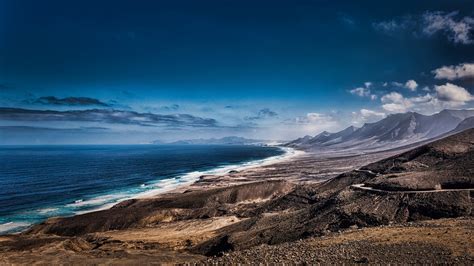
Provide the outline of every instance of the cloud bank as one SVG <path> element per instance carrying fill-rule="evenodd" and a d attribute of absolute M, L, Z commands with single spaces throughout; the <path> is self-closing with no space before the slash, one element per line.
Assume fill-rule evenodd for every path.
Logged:
<path fill-rule="evenodd" d="M 377 121 L 386 117 L 386 114 L 382 112 L 379 112 L 372 110 L 364 108 L 357 112 L 352 112 L 352 123 L 356 125 L 361 125 L 364 123 Z"/>
<path fill-rule="evenodd" d="M 473 100 L 474 100 L 474 98 L 467 90 L 462 87 L 449 83 L 444 84 L 446 85 L 435 86 L 435 90 L 437 94 L 438 99 L 442 101 L 453 102 L 459 103 L 459 105 L 463 105 L 467 102 Z"/>
<path fill-rule="evenodd" d="M 444 79 L 452 81 L 454 80 L 463 79 L 474 79 L 474 64 L 472 63 L 463 63 L 458 65 L 444 66 L 441 67 L 432 71 L 432 72 L 435 76 L 435 79 Z"/>
<path fill-rule="evenodd" d="M 149 113 L 140 113 L 132 111 L 124 111 L 104 109 L 74 110 L 63 111 L 45 110 L 38 110 L 15 108 L 8 108 L 0 107 L 0 120 L 15 121 L 39 121 L 43 122 L 52 121 L 94 122 L 108 123 L 113 124 L 137 125 L 142 126 L 160 126 L 183 127 L 218 127 L 216 119 L 203 118 L 187 114 L 178 114 L 164 115 Z"/>
<path fill-rule="evenodd" d="M 469 93 L 465 88 L 449 83 L 445 83 L 447 84 L 434 86 L 435 93 L 428 93 L 425 95 L 421 95 L 414 97 L 406 97 L 397 92 L 392 92 L 385 95 L 381 98 L 382 103 L 382 108 L 386 111 L 392 113 L 396 113 L 410 111 L 426 112 L 431 113 L 446 108 L 454 108 L 464 106 L 469 102 L 474 100 L 474 96 Z"/>
<path fill-rule="evenodd" d="M 73 106 L 96 106 L 109 107 L 112 106 L 99 100 L 94 98 L 84 97 L 74 97 L 58 98 L 54 96 L 43 96 L 45 97 L 40 97 L 31 102 L 34 104 L 50 105 Z"/>
<path fill-rule="evenodd" d="M 385 34 L 395 36 L 403 32 L 407 32 L 412 33 L 416 36 L 432 36 L 438 33 L 442 34 L 447 37 L 448 40 L 456 44 L 468 45 L 474 43 L 472 35 L 474 27 L 474 18 L 469 16 L 459 17 L 459 11 L 450 12 L 436 11 L 427 11 L 420 15 L 409 15 L 385 21 L 381 21 L 372 23 L 374 29 Z"/>
<path fill-rule="evenodd" d="M 422 17 L 424 23 L 423 32 L 428 35 L 432 35 L 438 32 L 444 33 L 449 39 L 455 43 L 466 44 L 473 44 L 472 34 L 471 33 L 473 29 L 474 25 L 474 18 L 470 17 L 466 17 L 459 19 L 455 19 L 459 12 L 457 11 L 452 12 L 448 13 L 439 11 L 435 12 L 425 12 Z"/>
<path fill-rule="evenodd" d="M 245 120 L 258 120 L 268 118 L 272 118 L 278 116 L 278 113 L 269 109 L 270 108 L 264 108 L 260 110 L 259 111 L 256 116 L 251 116 L 245 117 Z"/>

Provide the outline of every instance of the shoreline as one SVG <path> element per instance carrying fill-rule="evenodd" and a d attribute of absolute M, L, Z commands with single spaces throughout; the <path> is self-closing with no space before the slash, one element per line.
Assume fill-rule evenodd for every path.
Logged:
<path fill-rule="evenodd" d="M 114 202 L 108 203 L 100 207 L 89 210 L 78 212 L 72 216 L 109 209 L 118 204 L 124 201 L 134 199 L 146 199 L 155 198 L 170 193 L 181 193 L 195 184 L 199 182 L 201 177 L 206 176 L 212 176 L 219 177 L 229 175 L 231 171 L 236 171 L 241 172 L 247 170 L 266 166 L 284 162 L 288 162 L 297 157 L 306 154 L 306 152 L 292 148 L 277 146 L 273 146 L 285 151 L 285 153 L 280 155 L 271 156 L 267 158 L 249 161 L 244 163 L 221 166 L 202 171 L 193 171 L 176 177 L 159 180 L 155 182 L 150 183 L 149 186 L 159 186 L 159 184 L 165 184 L 169 187 L 162 187 L 141 192 L 133 196 L 124 198 Z"/>
<path fill-rule="evenodd" d="M 220 177 L 229 175 L 231 171 L 236 171 L 240 172 L 251 169 L 258 168 L 284 162 L 289 162 L 299 156 L 306 154 L 306 152 L 287 147 L 275 146 L 271 147 L 276 147 L 286 152 L 280 155 L 271 156 L 267 158 L 249 161 L 244 163 L 221 166 L 202 171 L 194 171 L 176 177 L 159 180 L 155 182 L 150 183 L 149 186 L 159 186 L 160 184 L 164 184 L 168 187 L 162 187 L 141 192 L 133 196 L 120 199 L 114 202 L 108 203 L 93 209 L 84 211 L 80 211 L 71 216 L 81 215 L 87 213 L 88 213 L 110 209 L 114 206 L 128 200 L 137 199 L 150 199 L 173 193 L 182 193 L 189 189 L 200 181 L 202 176 L 209 176 Z"/>
<path fill-rule="evenodd" d="M 150 190 L 130 199 L 148 199 L 171 193 L 182 193 L 196 185 L 205 177 L 212 177 L 216 178 L 230 176 L 232 172 L 239 173 L 280 163 L 288 163 L 306 154 L 306 152 L 292 148 L 277 146 L 273 146 L 285 151 L 284 154 L 272 156 L 264 159 L 255 160 L 239 164 L 229 165 L 218 167 L 204 171 L 191 172 L 184 175 L 192 175 L 195 179 L 191 180 L 188 182 L 179 184 L 175 187 L 168 190 L 154 193 Z M 210 189 L 213 187 L 206 187 L 203 189 Z"/>
<path fill-rule="evenodd" d="M 141 184 L 144 186 L 157 187 L 147 191 L 143 191 L 131 196 L 121 198 L 122 192 L 113 193 L 101 195 L 85 200 L 77 200 L 64 206 L 69 207 L 77 207 L 91 205 L 95 202 L 106 201 L 111 198 L 118 196 L 117 200 L 92 208 L 88 210 L 78 211 L 71 215 L 59 215 L 46 218 L 46 220 L 57 217 L 71 217 L 88 213 L 100 211 L 109 209 L 116 205 L 128 200 L 137 199 L 146 199 L 158 197 L 170 193 L 182 193 L 200 181 L 201 176 L 224 176 L 229 175 L 231 171 L 236 171 L 241 172 L 247 170 L 284 162 L 288 162 L 297 157 L 306 153 L 292 148 L 277 146 L 270 147 L 276 147 L 285 152 L 283 154 L 271 156 L 267 158 L 248 161 L 243 163 L 220 166 L 202 171 L 193 171 L 176 177 L 158 180 L 147 184 Z M 0 235 L 11 234 L 18 234 L 23 232 L 37 224 L 45 221 L 41 221 L 29 223 L 22 221 L 11 221 L 0 224 Z M 50 208 L 46 207 L 36 211 L 40 212 L 47 210 L 55 211 L 59 208 Z"/>

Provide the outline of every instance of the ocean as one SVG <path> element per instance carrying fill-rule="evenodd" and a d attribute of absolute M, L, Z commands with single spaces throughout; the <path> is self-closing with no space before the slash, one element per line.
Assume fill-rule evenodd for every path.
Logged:
<path fill-rule="evenodd" d="M 231 170 L 240 170 L 244 168 L 284 158 L 291 152 L 282 148 L 262 146 L 188 145 L 78 145 L 72 146 L 0 146 L 0 233 L 18 232 L 50 217 L 59 216 L 69 216 L 107 208 L 125 199 L 148 196 L 171 190 L 178 186 L 195 182 L 201 175 L 226 173 Z"/>

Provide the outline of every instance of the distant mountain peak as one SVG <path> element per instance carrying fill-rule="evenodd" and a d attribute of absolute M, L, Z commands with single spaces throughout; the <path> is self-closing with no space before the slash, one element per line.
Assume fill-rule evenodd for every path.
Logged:
<path fill-rule="evenodd" d="M 358 128 L 352 125 L 343 130 L 342 131 L 352 132 L 358 129 Z"/>
<path fill-rule="evenodd" d="M 343 130 L 335 133 L 329 133 L 325 131 L 310 139 L 298 140 L 288 143 L 288 146 L 293 147 L 307 149 L 361 149 L 359 150 L 392 148 L 438 137 L 455 129 L 463 121 L 470 117 L 474 117 L 474 110 L 452 110 L 446 109 L 438 113 L 431 115 L 423 115 L 416 112 L 411 112 L 392 114 L 376 122 L 370 123 L 365 123 L 362 127 L 358 128 L 350 126 Z M 473 120 L 467 120 L 460 128 L 469 127 L 473 122 Z"/>
<path fill-rule="evenodd" d="M 165 144 L 188 145 L 256 145 L 268 143 L 268 141 L 261 140 L 249 139 L 243 137 L 235 136 L 227 136 L 220 138 L 214 138 L 204 139 L 202 138 L 198 139 L 194 139 L 180 140 L 172 142 L 166 143 L 159 141 L 153 141 L 152 144 Z"/>

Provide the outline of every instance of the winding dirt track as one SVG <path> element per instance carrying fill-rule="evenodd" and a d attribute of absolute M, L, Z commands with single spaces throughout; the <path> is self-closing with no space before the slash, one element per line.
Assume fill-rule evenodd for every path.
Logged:
<path fill-rule="evenodd" d="M 384 193 L 405 193 L 403 194 L 410 193 L 414 194 L 417 193 L 428 193 L 443 192 L 462 191 L 474 191 L 474 189 L 470 188 L 471 189 L 448 189 L 428 190 L 401 190 L 393 191 L 389 190 L 375 189 L 371 187 L 365 187 L 364 184 L 355 184 L 350 186 L 352 187 L 350 188 L 357 189 L 367 191 L 381 192 Z"/>
<path fill-rule="evenodd" d="M 460 189 L 447 189 L 425 190 L 389 190 L 377 189 L 370 187 L 365 186 L 365 184 L 361 183 L 363 184 L 357 184 L 351 185 L 351 188 L 360 190 L 377 192 L 386 193 L 405 193 L 403 194 L 409 193 L 413 194 L 418 193 L 432 193 L 443 192 L 464 191 L 474 191 L 474 188 Z M 353 171 L 367 173 L 374 176 L 378 176 L 381 175 L 370 170 L 358 169 L 357 169 Z"/>

